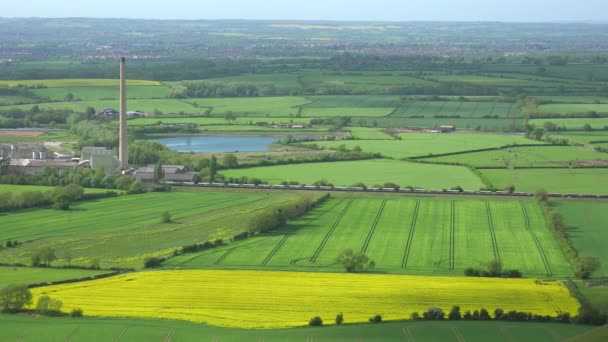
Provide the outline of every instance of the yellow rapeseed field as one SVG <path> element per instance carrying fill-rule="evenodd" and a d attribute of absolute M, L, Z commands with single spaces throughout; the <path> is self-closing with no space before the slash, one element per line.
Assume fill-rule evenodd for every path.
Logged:
<path fill-rule="evenodd" d="M 506 279 L 418 276 L 250 271 L 184 270 L 180 271 L 154 271 L 129 274 L 92 281 L 32 289 L 35 297 L 45 294 L 63 301 L 63 310 L 68 312 L 77 307 L 82 308 L 87 316 L 132 317 L 175 319 L 206 323 L 221 326 L 249 328 L 274 328 L 306 325 L 311 317 L 319 315 L 328 323 L 333 322 L 337 313 L 343 312 L 346 323 L 365 322 L 373 315 L 381 314 L 384 320 L 407 319 L 414 310 L 421 313 L 433 305 L 439 306 L 447 312 L 454 305 L 460 305 L 462 311 L 485 308 L 492 312 L 497 308 L 530 312 L 545 315 L 556 315 L 558 311 L 576 313 L 579 304 L 560 282 L 541 283 L 531 279 Z"/>

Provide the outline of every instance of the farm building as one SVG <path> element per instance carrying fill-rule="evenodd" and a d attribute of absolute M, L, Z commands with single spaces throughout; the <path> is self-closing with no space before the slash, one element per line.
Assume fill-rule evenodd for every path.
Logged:
<path fill-rule="evenodd" d="M 80 162 L 88 162 L 92 169 L 96 169 L 100 167 L 103 167 L 106 173 L 111 173 L 118 169 L 119 164 L 117 159 L 116 152 L 108 149 L 104 147 L 84 147 L 81 152 Z"/>
<path fill-rule="evenodd" d="M 163 174 L 166 181 L 181 182 L 192 182 L 197 174 L 198 173 L 192 172 L 186 172 L 186 169 L 184 165 L 162 165 Z M 150 165 L 137 169 L 134 173 L 135 177 L 144 181 L 152 181 L 154 178 L 154 173 L 155 165 Z"/>
<path fill-rule="evenodd" d="M 452 125 L 441 125 L 438 130 L 442 133 L 449 133 L 454 132 L 456 131 L 456 127 Z"/>
<path fill-rule="evenodd" d="M 48 159 L 49 155 L 48 151 L 44 148 L 42 144 L 26 143 L 16 143 L 14 144 L 0 144 L 0 159 L 4 158 L 25 159 Z"/>
<path fill-rule="evenodd" d="M 70 170 L 75 168 L 79 166 L 79 163 L 75 161 L 64 159 L 55 159 L 53 160 L 49 159 L 45 160 L 25 159 L 11 159 L 9 165 L 9 170 L 19 173 L 24 174 L 33 175 L 37 175 L 42 174 L 47 167 L 49 167 L 61 170 Z"/>

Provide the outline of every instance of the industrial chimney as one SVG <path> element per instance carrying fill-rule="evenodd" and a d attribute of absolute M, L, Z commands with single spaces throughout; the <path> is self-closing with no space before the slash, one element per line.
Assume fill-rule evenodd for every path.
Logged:
<path fill-rule="evenodd" d="M 128 163 L 128 151 L 127 124 L 126 91 L 125 64 L 125 57 L 120 57 L 120 101 L 119 118 L 120 122 L 119 131 L 119 160 L 120 166 L 122 170 L 126 170 L 129 168 Z"/>

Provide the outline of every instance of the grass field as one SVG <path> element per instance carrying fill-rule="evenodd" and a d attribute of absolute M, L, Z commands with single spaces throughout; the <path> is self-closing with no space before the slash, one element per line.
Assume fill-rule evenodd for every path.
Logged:
<path fill-rule="evenodd" d="M 605 246 L 608 239 L 608 230 L 605 229 L 608 225 L 608 202 L 602 201 L 589 201 L 580 200 L 576 201 L 561 201 L 552 203 L 562 215 L 569 230 L 569 235 L 577 251 L 581 254 L 595 256 L 601 259 L 601 268 L 595 272 L 594 276 L 599 277 L 608 277 L 608 255 L 605 251 Z"/>
<path fill-rule="evenodd" d="M 544 167 L 548 166 L 559 167 L 564 167 L 575 166 L 580 162 L 596 160 L 608 160 L 608 154 L 593 151 L 589 149 L 571 146 L 560 146 L 546 145 L 548 146 L 530 147 L 516 147 L 490 151 L 476 152 L 424 159 L 427 161 L 450 163 L 458 163 L 480 167 Z"/>
<path fill-rule="evenodd" d="M 340 252 L 349 248 L 363 251 L 376 262 L 376 271 L 383 273 L 452 275 L 461 276 L 466 267 L 483 267 L 484 263 L 498 257 L 506 268 L 520 269 L 527 277 L 566 276 L 571 274 L 570 267 L 545 224 L 541 210 L 535 202 L 466 200 L 385 198 L 334 198 L 303 218 L 291 223 L 285 228 L 275 233 L 236 243 L 220 248 L 195 254 L 186 254 L 170 259 L 166 264 L 167 268 L 179 267 L 184 268 L 270 269 L 312 271 L 341 271 L 341 267 L 333 262 Z"/>
<path fill-rule="evenodd" d="M 483 134 L 447 134 L 425 133 L 405 133 L 399 135 L 402 140 L 378 141 L 363 141 L 359 140 L 331 141 L 317 142 L 317 144 L 329 148 L 336 148 L 341 145 L 344 145 L 351 150 L 354 146 L 360 146 L 364 152 L 369 152 L 380 153 L 384 156 L 399 159 L 418 156 L 425 156 L 433 154 L 440 154 L 496 147 L 517 144 L 543 144 L 540 142 L 531 140 L 519 135 Z"/>
<path fill-rule="evenodd" d="M 366 160 L 360 161 L 335 162 L 298 164 L 227 170 L 220 172 L 227 177 L 255 177 L 267 181 L 272 184 L 278 184 L 284 181 L 297 181 L 304 184 L 310 184 L 323 179 L 327 180 L 336 186 L 349 186 L 358 182 L 362 182 L 369 186 L 381 185 L 387 182 L 393 182 L 402 186 L 411 186 L 432 189 L 452 188 L 459 185 L 466 189 L 478 189 L 484 185 L 479 178 L 472 172 L 464 167 L 409 163 L 401 161 L 387 160 Z"/>
<path fill-rule="evenodd" d="M 579 304 L 570 295 L 567 288 L 559 282 L 548 282 L 538 283 L 532 279 L 458 278 L 380 275 L 245 271 L 160 271 L 129 274 L 87 282 L 54 286 L 32 289 L 34 296 L 45 294 L 63 301 L 63 310 L 68 311 L 79 306 L 88 316 L 178 319 L 220 326 L 248 328 L 271 328 L 304 326 L 312 316 L 335 317 L 337 312 L 343 312 L 349 322 L 367 322 L 368 318 L 380 312 L 385 320 L 406 319 L 414 311 L 422 312 L 433 305 L 449 308 L 453 305 L 460 305 L 462 310 L 472 310 L 484 307 L 526 311 L 538 314 L 555 316 L 559 312 L 576 312 Z"/>
<path fill-rule="evenodd" d="M 39 96 L 48 98 L 54 101 L 63 101 L 68 93 L 72 93 L 77 100 L 89 101 L 114 99 L 118 100 L 119 96 L 119 86 L 90 86 L 86 87 L 82 86 L 77 87 L 61 87 L 51 88 L 33 89 L 32 92 Z M 138 86 L 130 85 L 127 89 L 127 98 L 131 99 L 158 98 L 166 98 L 170 93 L 170 89 L 165 86 Z"/>
<path fill-rule="evenodd" d="M 304 108 L 302 115 L 306 117 L 338 117 L 342 116 L 353 117 L 382 117 L 387 116 L 393 112 L 395 108 L 372 108 L 350 107 L 339 107 L 337 108 Z"/>
<path fill-rule="evenodd" d="M 476 342 L 487 342 L 487 336 L 492 336 L 492 340 L 498 342 L 508 342 L 516 339 L 522 341 L 550 341 L 569 338 L 591 331 L 589 326 L 545 323 L 473 322 L 405 322 L 378 324 L 363 324 L 339 326 L 262 330 L 251 330 L 217 327 L 180 321 L 132 319 L 85 318 L 76 320 L 69 318 L 22 317 L 13 315 L 0 316 L 0 324 L 5 338 L 9 341 L 16 341 L 26 336 L 32 340 L 48 339 L 59 341 L 71 337 L 77 340 L 90 341 L 124 340 L 133 341 L 166 341 L 169 336 L 172 340 L 197 342 L 201 340 L 236 341 L 234 342 L 267 340 L 272 341 L 351 341 L 359 340 L 370 341 L 402 340 L 409 333 L 412 340 L 427 341 L 431 340 L 460 342 L 460 335 L 467 341 Z M 326 321 L 333 317 L 324 317 Z"/>
<path fill-rule="evenodd" d="M 94 276 L 105 273 L 109 271 L 77 270 L 79 269 L 60 269 L 38 268 L 14 267 L 8 267 L 0 266 L 0 273 L 3 277 L 0 277 L 0 288 L 10 284 L 25 284 L 27 285 L 64 280 L 75 279 Z"/>
<path fill-rule="evenodd" d="M 40 85 L 44 85 L 49 88 L 62 87 L 93 87 L 116 86 L 120 83 L 118 79 L 48 79 L 46 80 L 0 80 L 0 85 L 14 86 L 23 85 L 31 86 Z M 129 80 L 127 82 L 127 86 L 157 86 L 161 84 L 161 82 L 144 80 Z"/>
<path fill-rule="evenodd" d="M 366 120 L 366 125 L 377 124 L 377 127 L 394 128 L 406 127 L 421 128 L 437 128 L 442 125 L 452 125 L 456 126 L 458 130 L 479 130 L 483 132 L 512 132 L 516 129 L 521 129 L 524 125 L 524 120 L 520 118 L 442 118 L 426 117 L 422 118 L 402 117 L 391 116 L 387 117 L 361 117 L 354 120 L 354 124 L 358 124 L 358 119 Z"/>
<path fill-rule="evenodd" d="M 382 129 L 375 128 L 357 127 L 349 128 L 353 137 L 357 139 L 368 140 L 391 140 L 394 138 L 389 135 L 383 132 Z"/>
<path fill-rule="evenodd" d="M 548 104 L 539 106 L 538 110 L 542 112 L 551 113 L 567 114 L 572 113 L 582 113 L 589 112 L 608 113 L 608 104 L 601 104 L 579 103 L 574 104 Z"/>
<path fill-rule="evenodd" d="M 606 127 L 608 127 L 608 118 L 560 118 L 556 119 L 553 118 L 549 119 L 533 119 L 528 121 L 538 127 L 543 127 L 544 123 L 548 121 L 555 124 L 559 127 L 564 127 L 568 130 L 577 130 L 579 131 L 583 130 L 585 125 L 588 124 L 590 125 L 592 129 L 598 130 L 602 130 Z"/>
<path fill-rule="evenodd" d="M 577 143 L 587 144 L 592 143 L 597 141 L 601 141 L 608 142 L 608 131 L 596 131 L 594 132 L 570 132 L 552 133 L 551 136 L 558 138 L 566 138 Z"/>
<path fill-rule="evenodd" d="M 517 191 L 529 192 L 533 193 L 540 189 L 544 189 L 550 192 L 562 193 L 595 194 L 608 194 L 608 183 L 605 181 L 608 176 L 608 169 L 603 168 L 587 169 L 518 169 L 514 170 L 498 169 L 479 170 L 496 188 L 506 188 L 507 186 L 514 185 Z"/>
<path fill-rule="evenodd" d="M 42 191 L 42 192 L 55 189 L 57 187 L 49 186 L 42 186 L 24 185 L 20 185 L 0 184 L 0 192 L 9 192 L 14 194 L 23 193 L 21 192 Z M 84 193 L 104 193 L 108 191 L 116 191 L 114 190 L 102 189 L 90 188 L 86 188 Z M 116 192 L 124 192 L 119 190 Z"/>
<path fill-rule="evenodd" d="M 467 102 L 445 101 L 414 101 L 403 103 L 392 116 L 397 117 L 410 117 L 423 115 L 424 117 L 431 118 L 437 116 L 458 116 L 464 118 L 480 118 L 487 116 L 505 118 L 518 118 L 522 117 L 521 112 L 517 109 L 513 103 L 493 102 Z"/>
<path fill-rule="evenodd" d="M 170 255 L 175 248 L 216 238 L 227 238 L 246 230 L 247 221 L 259 210 L 299 199 L 304 194 L 282 193 L 270 195 L 262 192 L 249 193 L 186 190 L 167 193 L 152 193 L 76 203 L 68 212 L 45 209 L 32 209 L 0 215 L 0 241 L 11 240 L 27 242 L 17 248 L 0 250 L 0 259 L 4 262 L 29 264 L 32 250 L 51 245 L 60 255 L 69 250 L 73 255 L 72 264 L 88 266 L 93 259 L 99 259 L 102 267 L 142 267 L 144 257 L 155 255 Z M 172 213 L 173 223 L 160 224 L 160 214 L 163 210 Z M 64 264 L 65 260 L 57 260 L 58 265 Z M 235 216 L 232 211 L 238 211 L 242 215 Z"/>
<path fill-rule="evenodd" d="M 303 106 L 305 108 L 327 108 L 350 107 L 377 108 L 396 108 L 401 101 L 398 96 L 370 95 L 335 96 L 331 95 L 326 96 L 311 96 L 307 97 L 311 102 Z"/>
<path fill-rule="evenodd" d="M 199 107 L 212 108 L 211 115 L 221 117 L 227 112 L 230 111 L 239 116 L 266 117 L 295 117 L 299 111 L 297 107 L 305 104 L 310 101 L 302 97 L 262 97 L 258 98 L 232 98 L 210 99 L 188 99 L 183 101 L 195 104 Z M 269 121 L 267 120 L 257 120 L 260 121 Z"/>

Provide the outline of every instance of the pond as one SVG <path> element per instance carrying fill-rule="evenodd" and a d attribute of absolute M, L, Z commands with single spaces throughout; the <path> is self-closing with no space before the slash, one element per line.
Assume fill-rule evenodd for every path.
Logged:
<path fill-rule="evenodd" d="M 151 140 L 165 145 L 171 149 L 180 152 L 215 152 L 219 153 L 224 152 L 259 152 L 270 151 L 269 146 L 282 138 L 275 136 L 253 136 L 231 135 L 221 135 L 205 136 L 198 135 L 194 136 L 165 137 Z"/>

